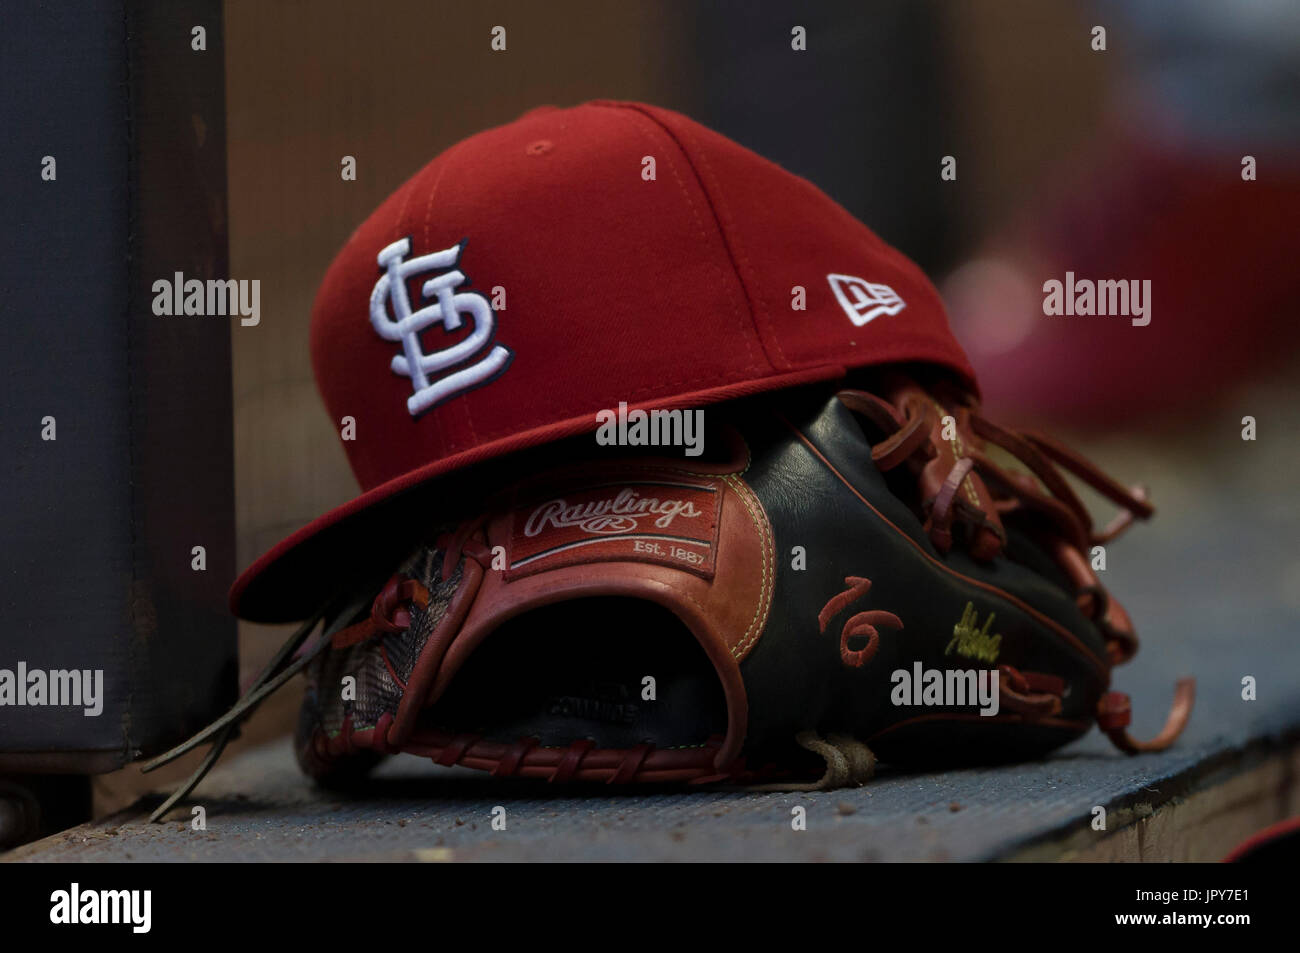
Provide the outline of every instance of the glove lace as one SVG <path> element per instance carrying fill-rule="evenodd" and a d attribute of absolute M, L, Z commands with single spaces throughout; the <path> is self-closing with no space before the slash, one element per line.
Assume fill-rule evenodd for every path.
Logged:
<path fill-rule="evenodd" d="M 948 553 L 961 535 L 974 558 L 988 561 L 1003 551 L 1007 542 L 1004 521 L 1036 516 L 1036 536 L 1074 587 L 1078 607 L 1102 630 L 1111 666 L 1124 663 L 1136 655 L 1138 640 L 1128 613 L 1104 588 L 1083 553 L 1117 538 L 1137 519 L 1148 519 L 1154 512 L 1143 486 L 1124 487 L 1076 452 L 1039 432 L 1013 431 L 994 424 L 972 407 L 958 404 L 952 411 L 918 388 L 904 388 L 894 403 L 860 389 L 840 391 L 839 399 L 850 410 L 870 420 L 886 436 L 871 447 L 872 462 L 884 474 L 906 465 L 921 479 L 924 528 L 938 552 Z M 1162 750 L 1172 744 L 1188 722 L 1194 698 L 1194 679 L 1184 678 L 1177 681 L 1174 701 L 1163 729 L 1150 741 L 1137 741 L 1126 732 L 1132 716 L 1128 695 L 1108 691 L 1097 705 L 1097 723 L 1119 749 L 1128 753 Z M 1003 704 L 1028 716 L 1059 713 L 1064 683 L 1050 677 L 1002 666 Z M 1094 528 L 1091 515 L 1059 470 L 1065 470 L 1121 509 L 1103 529 Z M 1016 472 L 999 465 L 984 452 L 979 441 L 997 446 L 1029 471 Z M 875 650 L 874 628 L 869 643 L 855 664 L 863 664 Z"/>

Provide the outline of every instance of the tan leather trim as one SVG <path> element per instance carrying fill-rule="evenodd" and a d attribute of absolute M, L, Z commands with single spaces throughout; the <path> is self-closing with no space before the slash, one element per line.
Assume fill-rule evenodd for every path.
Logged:
<path fill-rule="evenodd" d="M 775 585 L 775 549 L 773 533 L 766 513 L 756 496 L 747 484 L 738 477 L 728 476 L 726 481 L 742 504 L 757 533 L 761 555 L 760 572 L 760 591 L 754 614 L 744 634 L 731 647 L 731 653 L 737 661 L 742 660 L 754 646 L 764 630 L 771 607 Z"/>
<path fill-rule="evenodd" d="M 752 489 L 733 473 L 718 474 L 679 465 L 671 467 L 630 461 L 622 468 L 601 469 L 633 479 L 667 471 L 714 480 L 722 495 L 715 569 L 712 580 L 674 566 L 627 558 L 557 566 L 507 581 L 501 571 L 467 572 L 466 586 L 478 585 L 467 612 L 454 628 L 446 618 L 423 649 L 402 709 L 389 738 L 406 740 L 415 721 L 415 712 L 406 708 L 409 699 L 425 708 L 434 706 L 475 649 L 507 620 L 540 607 L 574 599 L 598 596 L 621 596 L 652 601 L 674 613 L 699 642 L 720 680 L 727 706 L 728 732 L 715 760 L 719 770 L 739 756 L 747 728 L 747 701 L 739 663 L 758 641 L 769 617 L 775 585 L 775 547 L 768 518 Z M 497 513 L 484 527 L 484 546 L 506 545 L 514 516 L 509 510 Z M 615 628 L 609 637 L 620 637 Z"/>

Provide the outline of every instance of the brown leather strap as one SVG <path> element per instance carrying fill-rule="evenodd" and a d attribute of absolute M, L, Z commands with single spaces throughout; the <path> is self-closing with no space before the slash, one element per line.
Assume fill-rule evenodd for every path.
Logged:
<path fill-rule="evenodd" d="M 1032 477 L 1004 469 L 979 450 L 972 450 L 968 453 L 975 462 L 978 472 L 1010 496 L 1010 506 L 1000 507 L 1000 512 L 1013 512 L 1019 509 L 1031 510 L 1048 518 L 1055 526 L 1058 533 L 1079 549 L 1086 547 L 1090 539 L 1090 530 L 1078 513 L 1068 504 L 1040 490 Z"/>
<path fill-rule="evenodd" d="M 1120 750 L 1130 754 L 1165 750 L 1174 742 L 1184 729 L 1189 719 L 1195 696 L 1195 680 L 1191 678 L 1180 678 L 1176 684 L 1175 698 L 1162 730 L 1153 738 L 1147 741 L 1137 741 L 1126 730 L 1131 721 L 1131 701 L 1126 694 L 1118 692 L 1107 692 L 1098 703 L 1097 721 L 1099 726 Z"/>
<path fill-rule="evenodd" d="M 1009 665 L 998 665 L 1000 706 L 1033 718 L 1054 716 L 1060 713 L 1062 706 L 1062 698 L 1065 688 L 1065 681 L 1061 678 L 1043 673 L 1023 672 Z"/>
<path fill-rule="evenodd" d="M 871 454 L 873 462 L 881 472 L 888 472 L 919 453 L 928 459 L 934 455 L 934 449 L 930 442 L 930 434 L 933 424 L 929 405 L 921 401 L 906 401 L 901 414 L 895 407 L 876 395 L 861 391 L 845 390 L 836 395 L 847 408 L 868 418 L 881 430 L 892 435 L 872 446 Z"/>
<path fill-rule="evenodd" d="M 518 774 L 527 754 L 539 744 L 539 739 L 532 737 L 517 740 L 507 748 L 497 761 L 491 772 L 495 776 L 510 776 Z"/>
<path fill-rule="evenodd" d="M 417 580 L 394 574 L 373 600 L 369 618 L 335 633 L 331 638 L 332 647 L 336 649 L 346 648 L 383 634 L 401 632 L 410 627 L 411 617 L 407 604 L 414 605 L 422 610 L 428 607 L 430 594 L 427 588 Z"/>
<path fill-rule="evenodd" d="M 650 753 L 654 750 L 654 746 L 648 743 L 641 743 L 628 750 L 617 768 L 610 776 L 607 783 L 628 783 L 636 777 Z"/>
<path fill-rule="evenodd" d="M 1136 514 L 1131 509 L 1122 509 L 1104 529 L 1093 536 L 1093 542 L 1104 544 L 1121 535 L 1133 522 Z M 1130 492 L 1133 499 L 1146 503 L 1147 499 L 1147 492 L 1144 486 L 1134 486 Z"/>
<path fill-rule="evenodd" d="M 1077 453 L 1054 439 L 1034 431 L 1025 431 L 1023 437 L 1057 463 L 1064 467 L 1103 496 L 1119 506 L 1136 518 L 1148 520 L 1154 513 L 1154 507 L 1147 501 L 1145 492 L 1142 487 L 1127 488 L 1103 473 L 1100 469 Z"/>
<path fill-rule="evenodd" d="M 1076 515 L 1086 532 L 1091 532 L 1091 518 L 1087 510 L 1069 485 L 1030 441 L 1011 431 L 1001 427 L 976 414 L 971 414 L 971 425 L 977 435 L 1001 447 L 1027 466 L 1055 498 L 1063 503 Z"/>
<path fill-rule="evenodd" d="M 961 485 L 974 467 L 974 460 L 969 457 L 963 457 L 955 463 L 944 480 L 934 500 L 928 524 L 929 533 L 932 541 L 940 552 L 948 552 L 952 545 L 952 534 L 951 530 L 954 514 L 954 499 Z"/>
<path fill-rule="evenodd" d="M 579 739 L 571 744 L 562 756 L 553 773 L 548 780 L 552 782 L 562 783 L 572 780 L 581 766 L 583 759 L 591 749 L 595 748 L 595 742 L 590 739 Z"/>

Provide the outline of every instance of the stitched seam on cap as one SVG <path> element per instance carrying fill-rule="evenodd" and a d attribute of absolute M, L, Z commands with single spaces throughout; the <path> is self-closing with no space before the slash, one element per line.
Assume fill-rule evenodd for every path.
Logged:
<path fill-rule="evenodd" d="M 427 198 L 424 219 L 424 243 L 426 255 L 430 246 L 430 233 L 433 203 L 439 188 L 451 164 L 450 160 L 453 154 L 459 151 L 466 140 L 462 140 L 448 149 L 442 156 L 443 162 Z M 471 435 L 469 446 L 477 445 L 478 441 L 468 405 L 465 401 L 460 401 L 460 410 Z M 454 452 L 458 445 L 447 440 L 447 432 L 439 419 L 435 424 L 445 446 Z"/>
<path fill-rule="evenodd" d="M 758 326 L 757 315 L 754 298 L 755 294 L 744 277 L 735 251 L 724 227 L 719 210 L 712 194 L 707 187 L 692 155 L 685 147 L 680 137 L 670 128 L 651 113 L 637 104 L 627 103 L 607 103 L 608 107 L 626 109 L 640 113 L 662 130 L 679 150 L 684 158 L 703 194 L 729 262 L 744 295 L 749 312 L 751 327 L 761 346 L 769 366 L 774 370 L 792 370 L 784 354 L 780 355 L 783 366 L 779 367 L 768 350 L 767 341 Z"/>
<path fill-rule="evenodd" d="M 705 184 L 705 180 L 695 162 L 695 157 L 687 150 L 680 136 L 651 113 L 635 103 L 609 104 L 640 113 L 660 128 L 680 151 L 705 197 L 705 201 L 712 216 L 728 260 L 745 296 L 745 302 L 749 307 L 749 319 L 764 355 L 774 371 L 794 371 L 773 334 L 772 340 L 780 357 L 782 367 L 778 367 L 767 347 L 767 339 L 758 325 L 758 308 L 763 307 L 762 302 L 754 303 L 759 293 L 750 287 L 741 268 L 741 263 L 737 260 L 738 250 L 733 245 L 723 225 L 723 217 L 712 193 Z M 701 150 L 699 161 L 707 163 Z"/>
<path fill-rule="evenodd" d="M 671 161 L 671 157 L 666 156 L 668 167 L 691 212 L 692 217 L 699 229 L 702 238 L 707 242 L 708 232 L 704 222 L 686 186 L 678 172 L 675 164 Z M 746 329 L 743 315 L 736 307 L 734 301 L 730 301 L 729 295 L 729 302 L 732 306 L 732 311 L 736 318 L 745 346 L 748 362 L 751 366 L 756 363 L 756 355 L 753 348 L 753 343 L 745 333 Z M 694 169 L 679 142 L 660 124 L 640 110 L 633 110 L 640 113 L 648 119 L 657 127 L 667 133 L 669 140 L 681 153 L 694 174 Z M 725 282 L 726 277 L 725 270 L 715 263 L 715 267 L 722 281 Z M 725 238 L 722 243 L 734 273 L 735 268 L 734 263 L 731 259 L 730 253 L 726 246 Z M 736 273 L 736 278 L 744 292 L 744 283 Z M 701 191 L 705 193 L 706 203 L 709 197 L 701 185 Z M 772 361 L 764 353 L 765 358 L 770 366 Z M 645 130 L 639 130 L 643 135 Z M 713 210 L 710 204 L 710 213 Z M 716 226 L 716 214 L 714 218 Z M 698 183 L 698 175 L 696 177 Z"/>
<path fill-rule="evenodd" d="M 706 150 L 700 148 L 694 152 L 704 173 L 700 175 L 701 185 L 713 208 L 724 242 L 735 259 L 738 277 L 751 299 L 751 311 L 756 333 L 766 349 L 766 339 L 759 325 L 759 314 L 769 315 L 769 310 L 758 289 L 758 284 L 755 280 L 752 287 L 744 275 L 755 273 L 739 242 L 731 243 L 727 229 L 723 227 L 723 196 L 721 188 L 715 188 L 712 192 L 704 186 L 703 180 L 705 175 L 716 185 L 717 180 L 708 164 Z M 771 342 L 781 360 L 786 366 L 780 369 L 791 369 L 792 365 L 785 353 L 773 326 Z M 693 157 L 688 153 L 688 162 Z"/>

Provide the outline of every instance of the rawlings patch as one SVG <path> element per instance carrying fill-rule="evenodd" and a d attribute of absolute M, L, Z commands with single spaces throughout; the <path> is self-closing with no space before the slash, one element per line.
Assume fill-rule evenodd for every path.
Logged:
<path fill-rule="evenodd" d="M 711 579 L 714 573 L 723 487 L 718 481 L 674 477 L 662 480 L 614 481 L 551 495 L 529 496 L 529 502 L 517 504 L 513 512 L 506 581 L 549 569 L 601 561 L 631 561 L 671 566 Z"/>

